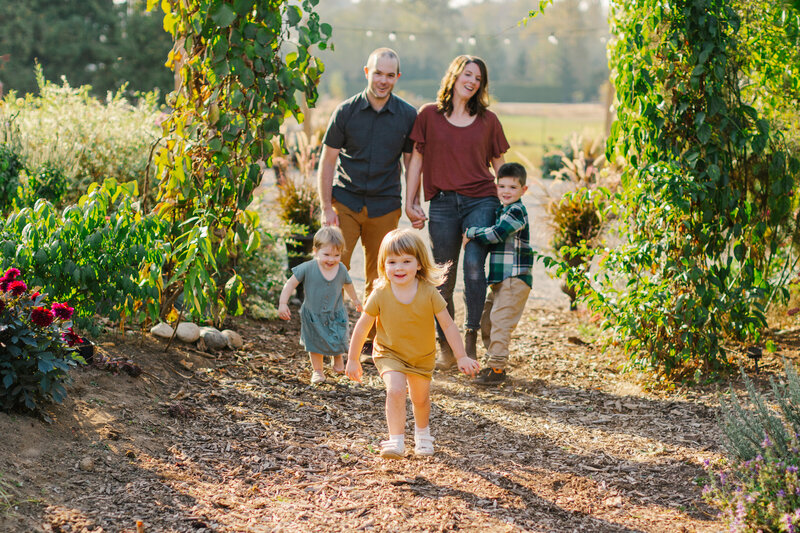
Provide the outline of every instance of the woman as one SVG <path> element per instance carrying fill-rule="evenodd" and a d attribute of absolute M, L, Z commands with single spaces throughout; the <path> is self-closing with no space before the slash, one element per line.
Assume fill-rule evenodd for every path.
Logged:
<path fill-rule="evenodd" d="M 453 297 L 463 233 L 467 227 L 492 225 L 495 221 L 495 211 L 500 206 L 490 166 L 496 171 L 504 162 L 503 154 L 510 148 L 501 125 L 495 114 L 488 110 L 488 73 L 484 61 L 478 57 L 463 55 L 454 59 L 442 80 L 436 102 L 424 105 L 420 110 L 410 137 L 415 144 L 407 171 L 406 213 L 416 228 L 421 226 L 426 218 L 419 201 L 420 177 L 424 175 L 423 188 L 425 201 L 429 201 L 429 233 L 435 262 L 442 264 L 448 263 L 446 282 L 438 288 L 447 303 L 448 312 L 454 317 Z M 489 248 L 471 239 L 464 249 L 463 271 L 466 313 L 464 341 L 468 357 L 475 359 L 477 336 L 486 293 L 485 261 Z M 437 325 L 440 353 L 436 364 L 438 369 L 448 369 L 456 364 L 453 352 Z"/>

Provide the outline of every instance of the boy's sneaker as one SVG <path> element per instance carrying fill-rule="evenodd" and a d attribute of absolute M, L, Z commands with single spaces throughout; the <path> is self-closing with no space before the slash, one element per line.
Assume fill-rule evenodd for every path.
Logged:
<path fill-rule="evenodd" d="M 415 436 L 415 445 L 414 452 L 416 456 L 430 456 L 434 455 L 434 448 L 433 443 L 435 439 L 430 436 Z"/>
<path fill-rule="evenodd" d="M 478 376 L 474 379 L 474 384 L 488 386 L 500 384 L 506 380 L 506 373 L 504 369 L 497 369 L 489 367 L 479 370 Z"/>
<path fill-rule="evenodd" d="M 387 440 L 385 441 L 381 441 L 380 457 L 384 459 L 401 459 L 404 457 L 405 449 L 404 443 L 392 440 Z"/>

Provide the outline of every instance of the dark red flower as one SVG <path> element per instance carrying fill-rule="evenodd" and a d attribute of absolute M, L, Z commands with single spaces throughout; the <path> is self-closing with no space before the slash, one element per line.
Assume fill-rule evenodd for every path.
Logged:
<path fill-rule="evenodd" d="M 36 325 L 43 328 L 51 325 L 54 320 L 55 316 L 51 310 L 45 307 L 37 307 L 32 310 L 31 315 L 31 321 Z"/>
<path fill-rule="evenodd" d="M 31 294 L 31 301 L 35 301 L 40 295 L 41 294 L 37 291 L 36 291 Z"/>
<path fill-rule="evenodd" d="M 8 269 L 7 269 L 2 278 L 7 280 L 10 281 L 16 280 L 16 279 L 21 273 L 19 269 L 12 267 Z"/>
<path fill-rule="evenodd" d="M 24 293 L 27 289 L 27 285 L 22 281 L 16 280 L 18 281 L 13 281 L 9 284 L 7 288 L 7 292 L 11 292 L 15 296 L 19 296 Z"/>
<path fill-rule="evenodd" d="M 66 331 L 62 333 L 62 338 L 67 344 L 70 347 L 83 343 L 83 339 L 74 332 L 72 327 L 68 327 Z"/>
<path fill-rule="evenodd" d="M 64 320 L 69 320 L 72 316 L 74 312 L 74 308 L 71 307 L 64 303 L 52 303 L 51 309 L 54 314 L 56 318 Z"/>
<path fill-rule="evenodd" d="M 9 286 L 12 282 L 13 281 L 5 278 L 0 278 L 0 292 L 4 292 L 3 293 L 7 292 Z"/>

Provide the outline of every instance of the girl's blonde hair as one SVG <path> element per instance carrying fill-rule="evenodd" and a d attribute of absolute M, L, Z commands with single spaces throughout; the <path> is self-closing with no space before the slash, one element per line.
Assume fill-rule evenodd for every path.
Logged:
<path fill-rule="evenodd" d="M 385 263 L 389 255 L 412 255 L 417 259 L 420 268 L 415 276 L 419 279 L 437 286 L 445 282 L 445 268 L 435 263 L 429 249 L 415 231 L 407 229 L 397 229 L 388 233 L 381 242 L 378 255 L 378 262 L 379 286 L 384 286 L 389 282 L 385 267 Z"/>
<path fill-rule="evenodd" d="M 341 230 L 336 226 L 324 226 L 316 232 L 313 238 L 313 250 L 316 251 L 325 246 L 332 246 L 340 251 L 344 251 L 345 247 L 345 239 Z"/>

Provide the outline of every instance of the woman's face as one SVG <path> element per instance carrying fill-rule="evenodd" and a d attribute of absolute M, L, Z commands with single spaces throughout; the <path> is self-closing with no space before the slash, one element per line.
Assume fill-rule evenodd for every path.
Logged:
<path fill-rule="evenodd" d="M 454 93 L 460 97 L 468 100 L 477 93 L 481 86 L 482 81 L 480 69 L 476 63 L 468 63 L 464 68 L 462 72 L 457 78 L 454 87 Z"/>

